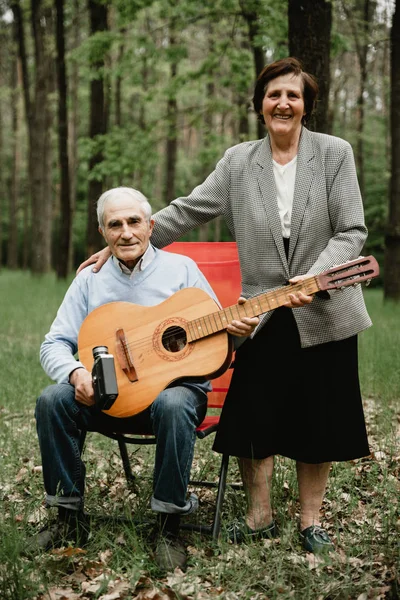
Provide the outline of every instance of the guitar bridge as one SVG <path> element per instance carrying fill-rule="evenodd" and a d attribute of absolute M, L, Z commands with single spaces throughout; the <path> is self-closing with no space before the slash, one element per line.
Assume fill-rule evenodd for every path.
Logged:
<path fill-rule="evenodd" d="M 121 368 L 131 383 L 132 382 L 138 381 L 136 370 L 134 366 L 125 334 L 123 329 L 121 328 L 116 331 L 116 344 L 115 348 L 116 352 L 116 356 Z"/>

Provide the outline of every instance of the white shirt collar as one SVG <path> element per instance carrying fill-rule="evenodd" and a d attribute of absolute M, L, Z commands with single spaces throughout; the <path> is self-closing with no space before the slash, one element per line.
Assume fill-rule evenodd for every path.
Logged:
<path fill-rule="evenodd" d="M 121 262 L 114 256 L 112 258 L 114 262 L 116 262 L 121 270 L 121 272 L 131 277 L 132 278 L 138 273 L 142 271 L 151 263 L 155 256 L 155 251 L 153 246 L 149 242 L 149 244 L 145 252 L 136 264 L 132 270 L 127 267 L 126 265 Z"/>

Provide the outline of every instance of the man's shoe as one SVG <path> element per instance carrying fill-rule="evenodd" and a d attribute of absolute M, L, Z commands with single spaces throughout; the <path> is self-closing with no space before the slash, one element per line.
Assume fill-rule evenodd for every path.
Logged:
<path fill-rule="evenodd" d="M 303 530 L 300 535 L 301 535 L 303 548 L 309 552 L 316 554 L 321 554 L 333 550 L 334 546 L 327 532 L 321 526 L 313 525 Z"/>
<path fill-rule="evenodd" d="M 228 527 L 227 531 L 228 539 L 237 545 L 248 541 L 264 539 L 270 539 L 278 537 L 279 533 L 277 525 L 275 521 L 272 521 L 268 526 L 254 530 L 249 527 L 244 520 L 237 520 Z"/>
<path fill-rule="evenodd" d="M 157 542 L 154 558 L 157 565 L 163 572 L 172 571 L 178 566 L 183 572 L 186 568 L 187 556 L 186 548 L 177 536 L 169 535 L 160 535 Z"/>
<path fill-rule="evenodd" d="M 50 522 L 27 542 L 24 549 L 24 554 L 31 555 L 57 548 L 73 543 L 78 547 L 84 546 L 87 542 L 90 531 L 90 526 L 87 518 L 83 513 L 79 513 L 64 520 L 59 518 L 55 522 Z"/>

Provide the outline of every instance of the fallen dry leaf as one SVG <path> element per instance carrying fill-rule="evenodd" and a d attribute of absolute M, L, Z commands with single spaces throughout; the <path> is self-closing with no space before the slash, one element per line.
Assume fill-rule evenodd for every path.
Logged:
<path fill-rule="evenodd" d="M 59 548 L 51 550 L 50 554 L 58 556 L 70 557 L 79 555 L 86 554 L 86 553 L 85 549 L 72 547 L 68 547 L 64 548 Z"/>
<path fill-rule="evenodd" d="M 103 584 L 102 582 L 90 581 L 83 581 L 81 585 L 82 593 L 83 591 L 85 595 L 88 594 L 97 594 L 97 592 L 101 589 Z"/>
<path fill-rule="evenodd" d="M 100 596 L 98 600 L 116 600 L 125 598 L 128 593 L 130 589 L 130 586 L 128 582 L 123 580 L 118 580 L 114 586 L 113 585 L 113 590 L 109 590 L 105 595 Z"/>
<path fill-rule="evenodd" d="M 173 596 L 168 595 L 161 592 L 156 588 L 141 590 L 137 596 L 134 596 L 134 600 L 169 600 L 172 598 L 176 598 L 176 594 L 174 592 Z"/>
<path fill-rule="evenodd" d="M 82 582 L 87 580 L 87 579 L 86 575 L 79 570 L 75 571 L 64 578 L 65 581 L 73 585 L 74 586 L 80 585 Z"/>
<path fill-rule="evenodd" d="M 297 553 L 292 552 L 287 554 L 287 557 L 290 562 L 294 564 L 301 564 L 305 562 L 306 558 L 302 555 L 297 554 Z"/>
<path fill-rule="evenodd" d="M 107 564 L 112 556 L 112 551 L 109 549 L 99 553 L 100 562 L 105 565 Z"/>
<path fill-rule="evenodd" d="M 20 482 L 25 476 L 28 472 L 28 470 L 26 467 L 22 467 L 19 471 L 15 477 L 15 481 L 18 482 Z"/>
<path fill-rule="evenodd" d="M 56 587 L 58 588 L 53 588 L 49 590 L 46 593 L 39 596 L 39 600 L 81 600 L 81 595 L 74 592 L 72 588 L 62 588 Z"/>
<path fill-rule="evenodd" d="M 320 565 L 325 563 L 325 561 L 323 557 L 310 553 L 306 553 L 305 558 L 308 563 L 309 568 L 310 570 L 317 569 Z"/>

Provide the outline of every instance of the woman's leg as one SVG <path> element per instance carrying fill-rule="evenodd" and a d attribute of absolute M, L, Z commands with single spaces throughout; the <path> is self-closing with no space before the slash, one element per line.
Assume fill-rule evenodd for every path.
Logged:
<path fill-rule="evenodd" d="M 325 492 L 331 464 L 330 462 L 315 464 L 309 464 L 297 461 L 296 465 L 300 505 L 300 529 L 301 531 L 313 525 L 320 525 L 320 512 Z"/>
<path fill-rule="evenodd" d="M 273 456 L 263 459 L 239 459 L 239 466 L 246 494 L 247 502 L 247 508 L 246 523 L 253 530 L 260 529 L 267 526 L 273 521 L 270 497 L 270 490 L 273 472 L 274 462 Z"/>

